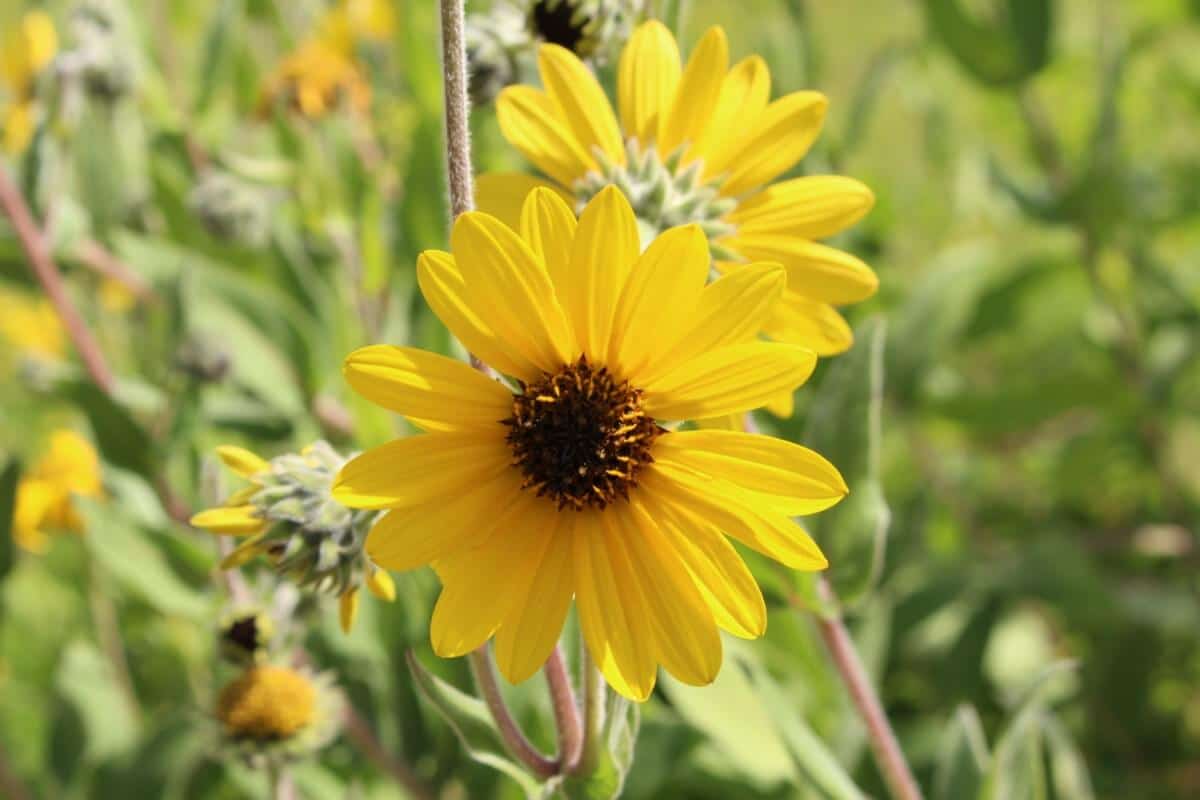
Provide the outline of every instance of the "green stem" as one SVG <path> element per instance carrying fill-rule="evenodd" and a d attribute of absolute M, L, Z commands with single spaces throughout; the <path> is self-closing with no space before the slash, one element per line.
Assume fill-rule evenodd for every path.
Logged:
<path fill-rule="evenodd" d="M 581 636 L 580 647 L 580 656 L 581 684 L 583 695 L 583 740 L 579 762 L 573 772 L 584 775 L 589 774 L 596 769 L 599 759 L 599 749 L 602 745 L 601 739 L 604 722 L 604 710 L 607 697 L 607 688 Z"/>

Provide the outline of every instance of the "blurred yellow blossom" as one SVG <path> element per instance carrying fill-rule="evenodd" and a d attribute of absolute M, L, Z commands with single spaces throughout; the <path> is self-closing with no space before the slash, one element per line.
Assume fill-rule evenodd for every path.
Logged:
<path fill-rule="evenodd" d="M 5 36 L 0 46 L 0 82 L 8 96 L 5 104 L 0 106 L 0 129 L 3 135 L 0 141 L 4 150 L 10 153 L 20 152 L 27 146 L 34 133 L 38 112 L 34 90 L 38 76 L 53 59 L 57 51 L 57 36 L 52 19 L 43 11 L 31 11 L 23 16 L 19 23 Z"/>
<path fill-rule="evenodd" d="M 322 17 L 315 27 L 315 32 L 282 60 L 267 81 L 264 91 L 265 102 L 283 102 L 306 117 L 315 118 L 340 108 L 361 112 L 366 110 L 370 100 L 370 87 L 354 54 L 355 47 L 358 43 L 387 41 L 393 35 L 396 25 L 394 12 L 390 4 L 382 0 L 343 0 Z"/>
<path fill-rule="evenodd" d="M 84 438 L 73 431 L 62 429 L 52 434 L 47 452 L 22 477 L 18 485 L 13 524 L 13 536 L 20 547 L 32 552 L 42 552 L 46 549 L 47 537 L 51 531 L 83 532 L 84 524 L 73 505 L 73 496 L 99 497 L 102 493 L 99 459 L 91 444 Z"/>
<path fill-rule="evenodd" d="M 50 303 L 43 298 L 36 298 L 14 292 L 0 292 L 0 336 L 21 353 L 50 358 L 60 358 L 64 355 L 66 342 L 65 333 L 59 319 Z"/>

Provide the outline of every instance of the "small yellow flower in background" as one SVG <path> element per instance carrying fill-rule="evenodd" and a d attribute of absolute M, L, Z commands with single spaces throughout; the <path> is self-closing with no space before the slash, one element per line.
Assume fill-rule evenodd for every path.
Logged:
<path fill-rule="evenodd" d="M 787 274 L 786 290 L 765 321 L 762 331 L 775 340 L 804 345 L 822 356 L 844 352 L 852 343 L 852 331 L 834 307 L 860 302 L 876 292 L 878 281 L 871 269 L 854 256 L 817 242 L 854 224 L 873 206 L 873 193 L 859 181 L 839 176 L 809 176 L 771 183 L 803 158 L 820 132 L 828 102 L 819 92 L 801 91 L 770 101 L 770 74 L 764 59 L 754 55 L 730 67 L 726 35 L 720 27 L 710 28 L 683 67 L 674 35 L 662 24 L 653 20 L 638 27 L 620 57 L 618 77 L 619 120 L 597 79 L 573 53 L 556 45 L 543 45 L 538 56 L 543 89 L 517 85 L 503 91 L 496 106 L 504 137 L 550 180 L 514 173 L 483 174 L 478 183 L 478 206 L 516 226 L 524 196 L 535 186 L 548 186 L 579 207 L 606 185 L 616 185 L 627 195 L 643 227 L 643 239 L 678 224 L 698 223 L 708 236 L 718 273 L 731 273 L 751 261 L 768 260 L 782 264 Z M 779 396 L 771 408 L 790 415 L 791 397 Z"/>
<path fill-rule="evenodd" d="M 394 10 L 386 0 L 343 0 L 316 23 L 314 34 L 283 59 L 266 83 L 263 94 L 266 103 L 282 102 L 308 118 L 316 118 L 340 109 L 361 113 L 368 109 L 370 102 L 370 86 L 355 55 L 355 47 L 361 43 L 386 41 L 393 36 L 396 25 Z"/>
<path fill-rule="evenodd" d="M 60 321 L 51 304 L 43 297 L 32 297 L 23 293 L 0 291 L 0 334 L 13 348 L 26 354 L 52 359 L 62 359 L 66 351 L 66 335 Z"/>
<path fill-rule="evenodd" d="M 578 219 L 558 193 L 541 187 L 527 196 L 515 231 L 498 218 L 479 212 L 464 213 L 453 225 L 451 253 L 427 250 L 418 260 L 418 282 L 431 308 L 470 351 L 513 381 L 496 382 L 457 360 L 411 348 L 376 345 L 351 353 L 344 368 L 347 380 L 365 398 L 405 416 L 426 433 L 384 444 L 348 462 L 338 477 L 333 497 L 352 507 L 388 510 L 367 536 L 367 549 L 376 564 L 401 571 L 432 564 L 444 583 L 431 623 L 432 647 L 443 657 L 461 656 L 495 637 L 498 666 L 513 683 L 529 678 L 548 658 L 574 600 L 588 649 L 610 684 L 625 697 L 644 700 L 654 687 L 658 665 L 692 685 L 713 681 L 723 657 L 718 628 L 752 639 L 765 631 L 766 611 L 761 591 L 726 535 L 794 569 L 821 570 L 828 564 L 816 544 L 790 517 L 818 512 L 837 503 L 849 490 L 830 462 L 806 448 L 767 436 L 727 431 L 678 431 L 671 422 L 745 412 L 806 381 L 817 357 L 802 346 L 757 340 L 762 318 L 783 293 L 787 275 L 779 264 L 748 264 L 707 285 L 711 260 L 706 237 L 697 224 L 667 230 L 641 252 L 635 214 L 622 193 L 611 187 L 599 191 Z"/>
<path fill-rule="evenodd" d="M 395 12 L 389 0 L 343 0 L 326 14 L 318 25 L 320 39 L 337 46 L 346 52 L 351 52 L 358 43 L 369 42 L 384 42 L 393 38 L 396 28 Z"/>
<path fill-rule="evenodd" d="M 57 36 L 52 18 L 41 10 L 26 13 L 0 44 L 0 83 L 7 92 L 7 106 L 0 106 L 0 129 L 3 133 L 2 144 L 6 152 L 17 153 L 25 149 L 32 137 L 36 127 L 38 110 L 34 91 L 39 74 L 52 62 L 58 47 Z"/>
<path fill-rule="evenodd" d="M 374 564 L 363 549 L 365 537 L 377 514 L 350 510 L 332 498 L 331 489 L 335 475 L 347 460 L 321 440 L 297 454 L 287 454 L 268 461 L 243 448 L 232 446 L 217 447 L 217 455 L 227 467 L 251 483 L 228 497 L 222 507 L 205 510 L 192 517 L 191 524 L 217 534 L 247 537 L 222 563 L 224 569 L 233 569 L 261 555 L 266 555 L 276 572 L 300 586 L 339 597 L 339 618 L 344 631 L 351 631 L 358 612 L 358 590 L 364 584 L 374 596 L 392 603 L 396 593 L 392 577 Z"/>
<path fill-rule="evenodd" d="M 341 700 L 327 675 L 312 676 L 306 671 L 270 664 L 248 666 L 233 680 L 222 688 L 217 699 L 215 714 L 226 740 L 249 761 L 266 761 L 277 765 L 308 756 L 329 742 L 338 731 Z"/>
<path fill-rule="evenodd" d="M 363 113 L 370 105 L 370 88 L 356 61 L 339 47 L 317 37 L 303 43 L 277 66 L 264 87 L 264 98 L 267 103 L 281 102 L 308 118 L 318 118 L 339 108 Z"/>
<path fill-rule="evenodd" d="M 73 506 L 74 496 L 101 497 L 102 491 L 99 458 L 89 442 L 74 431 L 60 430 L 52 434 L 47 452 L 23 475 L 18 483 L 13 523 L 13 535 L 18 545 L 29 552 L 45 552 L 48 536 L 57 531 L 83 533 L 84 523 Z"/>

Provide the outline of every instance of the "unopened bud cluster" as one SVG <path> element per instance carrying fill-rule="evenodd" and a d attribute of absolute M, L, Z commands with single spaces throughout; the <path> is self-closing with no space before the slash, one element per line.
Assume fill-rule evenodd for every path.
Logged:
<path fill-rule="evenodd" d="M 579 210 L 597 193 L 608 185 L 616 185 L 629 201 L 643 229 L 643 239 L 647 240 L 672 227 L 690 223 L 699 224 L 711 243 L 718 238 L 733 232 L 733 226 L 722 219 L 736 207 L 736 199 L 721 196 L 718 181 L 702 182 L 703 162 L 698 160 L 681 167 L 685 148 L 680 148 L 663 159 L 652 145 L 644 149 L 632 138 L 626 145 L 627 157 L 625 166 L 601 160 L 600 172 L 591 172 L 579 179 L 574 187 Z M 721 258 L 721 253 L 714 249 L 714 257 Z"/>
<path fill-rule="evenodd" d="M 536 48 L 543 43 L 556 44 L 595 64 L 603 64 L 625 43 L 642 11 L 643 0 L 503 0 L 494 4 L 487 13 L 473 14 L 467 18 L 466 41 L 470 72 L 470 88 L 472 100 L 476 105 L 491 103 L 503 88 L 523 80 L 522 73 L 529 71 L 536 57 Z"/>

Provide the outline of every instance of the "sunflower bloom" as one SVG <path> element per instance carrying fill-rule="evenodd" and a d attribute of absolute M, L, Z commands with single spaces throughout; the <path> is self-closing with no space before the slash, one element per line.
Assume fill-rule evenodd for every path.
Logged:
<path fill-rule="evenodd" d="M 85 523 L 74 507 L 73 497 L 99 497 L 103 495 L 99 459 L 91 444 L 76 432 L 60 429 L 52 434 L 48 450 L 18 482 L 13 520 L 13 536 L 19 546 L 30 552 L 45 552 L 50 534 L 59 531 L 82 533 Z"/>
<path fill-rule="evenodd" d="M 676 40 L 659 21 L 641 24 L 622 51 L 618 72 L 618 114 L 590 70 L 568 49 L 551 44 L 541 46 L 538 63 L 543 89 L 519 85 L 504 90 L 496 104 L 501 132 L 548 180 L 512 173 L 484 174 L 478 184 L 478 206 L 516 226 L 523 198 L 536 185 L 559 191 L 578 208 L 604 186 L 616 185 L 629 197 L 647 238 L 668 228 L 694 221 L 708 235 L 718 273 L 726 273 L 761 260 L 781 263 L 788 279 L 781 299 L 765 320 L 764 331 L 775 340 L 803 345 L 823 356 L 844 352 L 853 343 L 850 329 L 835 307 L 861 302 L 876 292 L 878 281 L 872 270 L 856 257 L 818 242 L 851 226 L 865 215 L 874 202 L 872 192 L 859 181 L 839 176 L 807 176 L 771 183 L 802 159 L 820 133 L 828 101 L 819 92 L 799 91 L 770 101 L 770 74 L 764 59 L 754 55 L 730 67 L 726 35 L 720 27 L 710 28 L 683 67 Z"/>
<path fill-rule="evenodd" d="M 640 701 L 651 693 L 659 664 L 684 682 L 703 685 L 714 679 L 723 657 L 719 628 L 749 639 L 763 634 L 767 619 L 762 593 L 727 536 L 794 569 L 819 570 L 827 564 L 817 545 L 791 517 L 818 512 L 838 502 L 848 490 L 837 470 L 815 452 L 775 438 L 729 431 L 677 430 L 677 421 L 743 412 L 806 381 L 817 359 L 810 349 L 757 339 L 761 316 L 785 289 L 786 273 L 778 264 L 750 264 L 706 285 L 711 259 L 705 235 L 696 224 L 667 230 L 641 252 L 635 214 L 622 193 L 611 187 L 600 191 L 578 218 L 556 192 L 542 188 L 528 195 L 516 230 L 482 211 L 460 215 L 451 234 L 452 253 L 426 250 L 418 260 L 418 282 L 430 306 L 467 348 L 511 380 L 498 383 L 459 361 L 411 348 L 372 345 L 350 354 L 344 367 L 349 384 L 364 397 L 404 416 L 426 432 L 369 450 L 342 467 L 332 494 L 349 507 L 388 510 L 367 535 L 367 550 L 376 564 L 401 571 L 432 564 L 444 584 L 431 621 L 432 647 L 442 657 L 462 656 L 494 637 L 498 666 L 512 683 L 527 679 L 547 660 L 574 601 L 589 652 L 615 690 Z"/>
<path fill-rule="evenodd" d="M 0 105 L 0 144 L 7 153 L 18 153 L 25 149 L 32 137 L 37 125 L 38 109 L 35 92 L 38 77 L 54 58 L 58 45 L 57 36 L 51 16 L 41 11 L 32 11 L 25 14 L 0 45 L 0 84 L 9 95 L 7 107 Z"/>
<path fill-rule="evenodd" d="M 312 38 L 305 42 L 281 61 L 268 80 L 263 91 L 264 103 L 281 103 L 309 118 L 319 118 L 340 108 L 360 113 L 367 111 L 370 101 L 370 88 L 365 77 L 352 55 L 339 46 L 320 38 Z"/>

